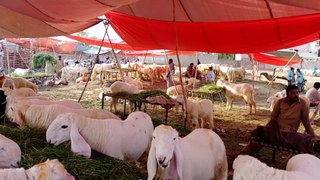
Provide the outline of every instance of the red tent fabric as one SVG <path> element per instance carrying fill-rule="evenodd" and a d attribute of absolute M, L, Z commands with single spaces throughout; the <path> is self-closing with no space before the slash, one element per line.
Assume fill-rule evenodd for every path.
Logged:
<path fill-rule="evenodd" d="M 90 27 L 101 21 L 96 18 L 113 9 L 135 2 L 136 0 L 92 0 L 25 0 L 2 0 L 0 3 L 0 15 L 1 19 L 0 24 L 0 38 L 8 38 L 17 37 L 21 38 L 25 37 L 29 38 L 36 37 L 45 37 L 69 34 L 81 31 Z"/>
<path fill-rule="evenodd" d="M 172 55 L 176 55 L 176 51 L 172 50 L 166 50 L 165 52 L 162 50 L 151 50 L 147 51 L 135 51 L 123 54 L 122 52 L 122 54 L 118 54 L 118 55 L 129 56 L 159 56 Z M 192 55 L 197 53 L 194 51 L 178 51 L 178 54 L 181 55 Z"/>
<path fill-rule="evenodd" d="M 269 54 L 259 53 L 252 53 L 248 54 L 251 59 L 258 62 L 265 64 L 268 64 L 278 66 L 292 65 L 297 64 L 301 62 L 301 59 L 294 59 L 289 62 L 289 59 L 280 57 L 277 57 Z"/>
<path fill-rule="evenodd" d="M 189 51 L 219 52 L 222 53 L 247 53 L 264 52 L 291 47 L 307 43 L 318 39 L 320 30 L 320 13 L 316 14 L 282 18 L 246 21 L 222 22 L 178 22 L 153 20 L 140 18 L 112 12 L 106 15 L 110 20 L 111 25 L 123 40 L 133 47 L 142 47 L 150 49 L 169 49 L 174 50 L 176 47 L 176 38 L 178 50 Z"/>

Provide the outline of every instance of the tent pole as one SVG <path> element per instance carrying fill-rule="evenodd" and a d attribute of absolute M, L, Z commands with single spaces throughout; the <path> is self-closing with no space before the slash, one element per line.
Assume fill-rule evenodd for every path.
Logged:
<path fill-rule="evenodd" d="M 184 108 L 186 116 L 185 118 L 184 127 L 185 129 L 187 126 L 188 113 L 187 110 L 187 102 L 186 104 L 187 100 L 186 93 L 184 87 L 182 79 L 181 64 L 181 63 L 178 52 L 178 38 L 176 22 L 175 15 L 175 0 L 172 0 L 173 4 L 173 13 L 174 29 L 175 35 L 176 45 L 175 49 L 178 62 L 179 72 L 179 80 L 181 84 L 182 90 L 184 101 L 185 108 Z M 191 125 L 190 126 L 191 128 Z"/>
<path fill-rule="evenodd" d="M 96 56 L 95 62 L 89 74 L 88 80 L 85 85 L 80 96 L 78 100 L 78 102 L 80 102 L 86 88 L 88 84 L 88 83 L 90 80 L 93 70 L 95 66 L 101 50 L 105 37 L 107 33 L 107 28 L 105 32 L 105 33 L 101 41 L 101 45 L 100 46 L 98 52 Z"/>
<path fill-rule="evenodd" d="M 9 75 L 10 67 L 9 54 L 8 48 L 7 39 L 5 39 L 6 50 L 6 54 L 7 66 L 8 70 L 7 68 L 7 72 Z"/>
<path fill-rule="evenodd" d="M 112 51 L 114 58 L 115 56 L 116 63 L 120 73 L 120 75 L 122 79 L 123 80 L 124 80 L 124 76 L 122 70 L 121 71 L 121 66 L 117 57 L 114 50 L 113 45 L 109 36 L 108 31 L 107 33 L 108 28 L 110 25 L 109 21 L 107 21 L 106 34 L 108 38 Z"/>

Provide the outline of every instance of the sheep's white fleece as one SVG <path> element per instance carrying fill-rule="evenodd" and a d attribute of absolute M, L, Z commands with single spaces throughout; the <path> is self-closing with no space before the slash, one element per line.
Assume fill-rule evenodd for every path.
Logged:
<path fill-rule="evenodd" d="M 204 126 L 204 121 L 208 123 L 210 129 L 214 128 L 213 113 L 213 105 L 212 101 L 207 99 L 203 99 L 198 101 L 192 101 L 188 99 L 187 100 L 187 111 L 192 124 L 194 128 L 199 128 L 199 121 L 197 120 L 201 119 L 201 128 L 205 127 Z M 184 107 L 184 100 L 183 96 L 179 95 L 176 97 L 176 101 L 183 104 Z"/>
<path fill-rule="evenodd" d="M 313 155 L 309 154 L 298 154 L 289 159 L 286 168 L 287 171 L 296 171 L 303 172 L 309 175 L 315 179 L 320 179 L 319 166 L 320 168 L 320 159 Z"/>
<path fill-rule="evenodd" d="M 148 180 L 152 180 L 156 173 L 158 166 L 160 166 L 163 174 L 163 179 L 188 179 L 207 179 L 226 180 L 228 169 L 225 145 L 219 136 L 211 130 L 207 129 L 196 129 L 183 138 L 178 138 L 178 132 L 170 126 L 162 125 L 156 127 L 153 133 L 153 137 L 151 146 L 149 153 L 147 166 L 148 172 Z M 165 168 L 158 164 L 163 160 L 163 164 L 168 165 Z"/>
<path fill-rule="evenodd" d="M 54 160 L 47 160 L 46 162 L 35 165 L 27 170 L 23 168 L 7 169 L 0 169 L 0 179 L 3 180 L 29 180 L 33 179 L 38 180 L 74 180 L 74 177 L 69 174 L 65 169 L 63 165 L 57 160 L 56 159 Z"/>
<path fill-rule="evenodd" d="M 133 112 L 123 121 L 119 121 L 112 119 L 99 120 L 85 117 L 74 113 L 68 113 L 59 115 L 52 123 L 47 130 L 46 135 L 47 142 L 57 145 L 71 138 L 71 147 L 78 142 L 79 138 L 84 140 L 85 142 L 78 147 L 73 149 L 73 153 L 79 149 L 85 148 L 85 152 L 87 152 L 89 147 L 90 154 L 80 154 L 89 157 L 91 152 L 90 148 L 115 158 L 122 160 L 137 160 L 147 148 L 151 140 L 152 133 L 154 127 L 150 116 L 143 112 Z M 73 134 L 79 134 L 73 138 Z"/>
<path fill-rule="evenodd" d="M 32 83 L 25 79 L 20 77 L 7 77 L 6 75 L 6 78 L 12 79 L 14 81 L 15 87 L 16 88 L 21 88 L 23 87 L 32 89 L 33 91 L 37 93 L 38 91 L 38 87 L 37 85 Z"/>
<path fill-rule="evenodd" d="M 3 87 L 2 90 L 3 90 L 5 95 L 8 96 L 16 97 L 20 97 L 35 96 L 36 94 L 37 93 L 32 90 L 33 89 L 27 88 L 23 88 L 25 87 L 20 88 L 12 89 L 5 87 Z"/>
<path fill-rule="evenodd" d="M 83 108 L 79 102 L 72 100 L 56 100 L 58 101 L 49 100 L 37 99 L 41 97 L 42 96 L 37 96 L 39 97 L 29 98 L 24 98 L 16 99 L 10 100 L 12 99 L 7 100 L 6 109 L 5 113 L 8 118 L 12 120 L 14 117 L 16 113 L 15 112 L 17 108 L 16 106 L 23 107 L 23 109 L 25 109 L 30 105 L 47 105 L 58 104 L 64 107 L 68 107 L 74 109 L 83 109 Z"/>
<path fill-rule="evenodd" d="M 60 104 L 45 105 L 31 104 L 33 105 L 22 104 L 18 104 L 16 105 L 14 122 L 15 122 L 20 125 L 20 126 L 25 125 L 29 127 L 43 128 L 47 129 L 48 127 L 55 118 L 60 114 L 73 112 L 84 116 L 87 117 L 98 119 L 115 119 L 120 120 L 120 118 L 110 112 L 105 110 L 95 109 L 75 109 L 60 105 Z"/>
<path fill-rule="evenodd" d="M 135 94 L 139 93 L 139 91 L 138 87 L 132 84 L 126 83 L 127 82 L 115 81 L 110 87 L 111 93 L 114 94 L 121 92 L 127 92 L 125 93 Z M 112 98 L 110 105 L 110 111 L 112 111 L 112 106 L 114 107 L 115 113 L 117 110 L 116 105 L 118 101 L 118 98 Z M 132 111 L 132 103 L 130 103 L 131 109 Z"/>
<path fill-rule="evenodd" d="M 17 143 L 10 139 L 0 134 L 0 168 L 8 168 L 19 167 L 20 162 L 21 158 L 21 152 L 20 148 Z"/>
<path fill-rule="evenodd" d="M 127 76 L 124 77 L 124 82 L 131 84 L 132 84 L 138 87 L 138 89 L 143 89 L 143 84 L 140 80 L 136 79 L 132 79 L 131 77 Z"/>
<path fill-rule="evenodd" d="M 168 94 L 166 95 L 172 96 L 176 96 L 184 94 L 183 93 L 182 89 L 182 85 L 176 85 L 175 87 L 173 86 L 172 86 L 168 88 L 167 89 L 166 93 Z M 186 91 L 186 86 L 185 89 Z M 174 88 L 176 87 L 176 89 Z M 177 89 L 177 91 L 175 90 Z"/>
<path fill-rule="evenodd" d="M 289 171 L 277 169 L 268 166 L 264 163 L 261 162 L 257 159 L 251 156 L 245 155 L 240 155 L 234 160 L 233 165 L 233 170 L 234 168 L 233 176 L 233 180 L 264 180 L 268 179 L 283 180 L 316 180 L 320 178 L 313 177 L 310 175 L 304 172 L 298 171 Z M 304 164 L 305 167 L 308 168 L 308 164 L 306 164 L 302 161 L 298 162 Z"/>

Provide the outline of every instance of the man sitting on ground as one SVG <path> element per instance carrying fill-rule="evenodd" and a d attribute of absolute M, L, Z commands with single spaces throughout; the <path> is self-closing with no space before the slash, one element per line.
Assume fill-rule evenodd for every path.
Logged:
<path fill-rule="evenodd" d="M 293 148 L 305 153 L 316 153 L 320 156 L 320 139 L 316 137 L 312 128 L 309 121 L 309 108 L 305 100 L 299 97 L 298 88 L 296 85 L 289 85 L 286 89 L 287 96 L 277 101 L 273 110 L 271 114 L 271 119 L 269 123 L 264 127 L 260 126 L 256 129 L 250 133 L 246 135 L 246 138 L 249 139 L 253 136 L 262 138 L 265 141 L 271 144 L 284 146 L 289 148 Z M 255 155 L 263 146 L 259 144 L 249 143 L 239 154 L 244 154 Z M 304 134 L 297 132 L 300 125 L 301 122 L 305 129 L 307 134 Z"/>
<path fill-rule="evenodd" d="M 311 106 L 315 106 L 319 105 L 320 101 L 320 96 L 318 91 L 320 87 L 320 82 L 315 82 L 312 88 L 309 89 L 306 93 L 306 97 L 309 99 L 310 103 Z"/>

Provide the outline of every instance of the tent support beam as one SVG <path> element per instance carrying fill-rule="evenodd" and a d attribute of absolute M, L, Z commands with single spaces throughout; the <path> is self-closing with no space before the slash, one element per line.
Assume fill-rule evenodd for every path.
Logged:
<path fill-rule="evenodd" d="M 172 0 L 173 4 L 173 13 L 174 29 L 175 35 L 176 45 L 175 49 L 178 62 L 179 70 L 179 80 L 181 84 L 182 90 L 184 101 L 184 107 L 186 108 L 184 108 L 186 116 L 185 118 L 184 127 L 185 129 L 187 126 L 188 113 L 187 110 L 187 102 L 186 104 L 187 100 L 186 93 L 184 87 L 182 79 L 181 63 L 178 52 L 178 39 L 177 28 L 175 16 L 175 0 Z M 190 126 L 191 128 L 191 125 Z"/>
<path fill-rule="evenodd" d="M 88 84 L 91 79 L 91 76 L 94 68 L 99 57 L 101 49 L 102 49 L 102 46 L 105 38 L 107 34 L 107 28 L 106 30 L 103 37 L 101 41 L 101 44 L 99 48 L 98 52 L 96 56 L 95 62 L 89 74 L 88 80 L 85 85 L 80 96 L 78 100 L 78 103 L 80 103 L 82 97 Z"/>

